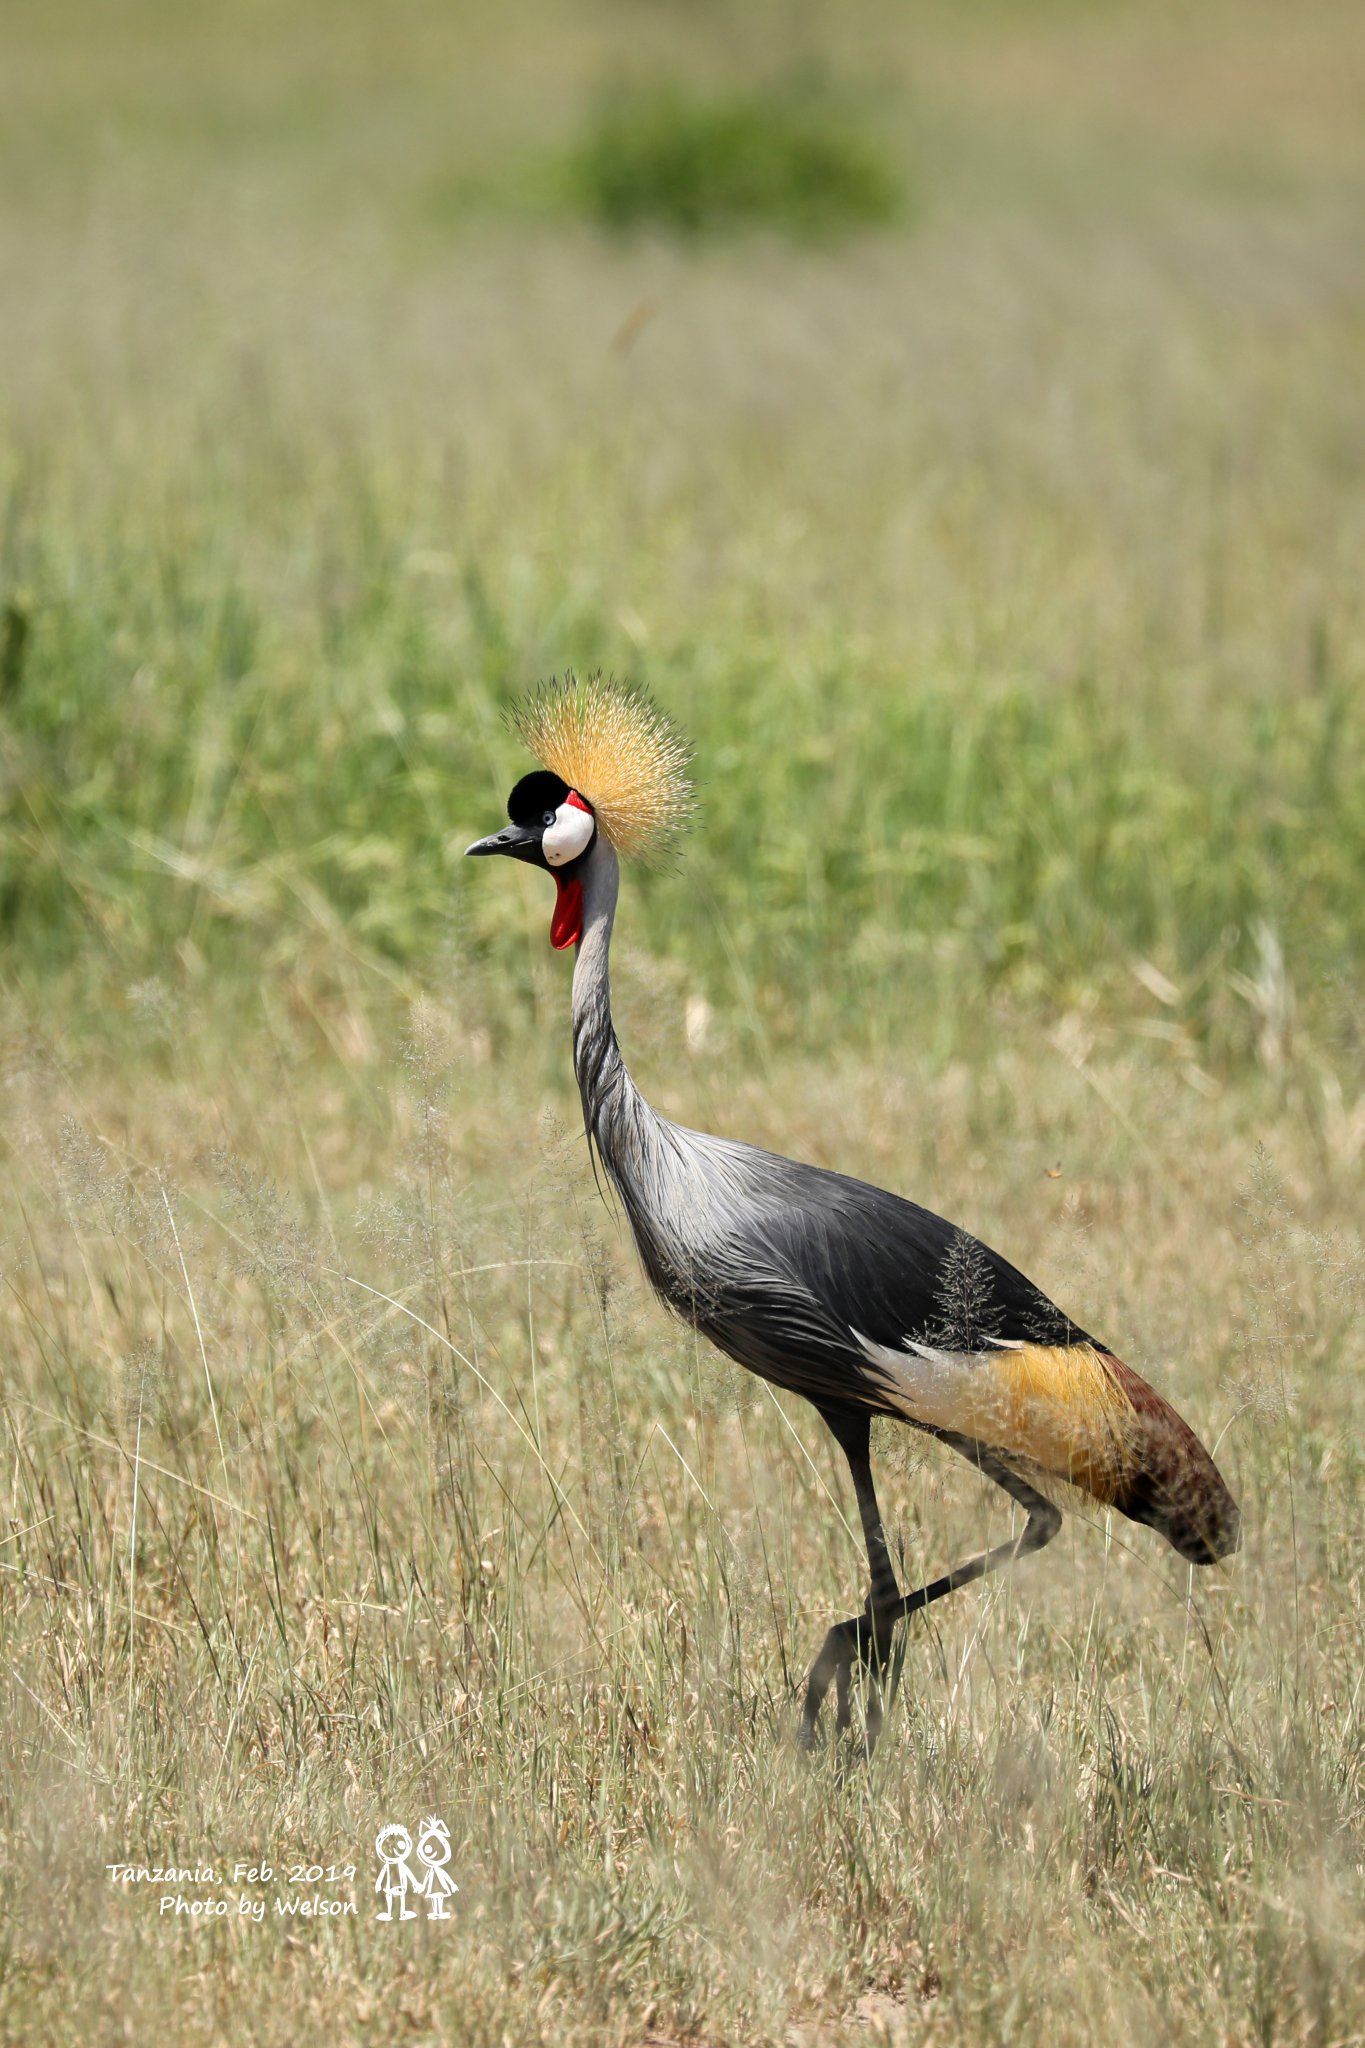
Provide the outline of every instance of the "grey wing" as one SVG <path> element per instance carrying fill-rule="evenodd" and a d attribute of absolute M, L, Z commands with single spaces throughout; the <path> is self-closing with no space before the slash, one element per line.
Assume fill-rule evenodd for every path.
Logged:
<path fill-rule="evenodd" d="M 865 1183 L 748 1147 L 667 1126 L 673 1183 L 665 1215 L 637 1216 L 623 1188 L 647 1274 L 661 1296 L 737 1362 L 823 1406 L 850 1406 L 904 1416 L 866 1347 L 903 1348 L 912 1341 L 971 1351 L 1003 1343 L 1092 1343 L 1025 1275 L 979 1241 L 924 1208 Z"/>

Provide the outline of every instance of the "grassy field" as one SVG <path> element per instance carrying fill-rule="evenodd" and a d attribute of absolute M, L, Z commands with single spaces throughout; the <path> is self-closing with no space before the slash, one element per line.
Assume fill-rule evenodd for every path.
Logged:
<path fill-rule="evenodd" d="M 0 1461 L 0 2031 L 27 2044 L 159 2040 L 607 2044 L 1333 2044 L 1365 2042 L 1365 1235 L 1365 21 L 1346 4 L 643 5 L 44 5 L 14 0 L 0 77 L 0 1097 L 4 1459 Z M 614 973 L 619 1034 L 641 1086 L 669 1114 L 908 1192 L 992 1241 L 1176 1401 L 1217 1454 L 1246 1516 L 1240 1557 L 1194 1574 L 1144 1530 L 1083 1510 L 1047 1554 L 912 1626 L 885 1738 L 870 1768 L 792 1753 L 797 1688 L 828 1624 L 861 1603 L 865 1571 L 847 1479 L 821 1426 L 665 1321 L 588 1172 L 568 1063 L 568 963 L 550 952 L 543 878 L 460 861 L 526 765 L 500 714 L 527 683 L 573 664 L 637 676 L 696 741 L 702 805 L 675 871 L 627 879 Z M 726 91 L 823 68 L 903 183 L 895 220 L 844 241 L 606 235 L 576 215 L 565 166 L 600 95 L 668 77 Z M 911 1583 L 1008 1530 L 998 1496 L 889 1429 L 877 1447 L 884 1505 Z M 448 1924 L 377 1922 L 375 1834 L 435 1814 L 449 1825 L 458 1891 Z M 208 1878 L 123 1882 L 123 1865 Z M 316 1895 L 355 1914 L 277 1912 Z"/>

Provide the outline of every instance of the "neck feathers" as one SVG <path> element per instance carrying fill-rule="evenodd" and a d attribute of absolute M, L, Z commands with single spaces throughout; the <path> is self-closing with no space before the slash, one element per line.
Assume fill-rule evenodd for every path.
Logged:
<path fill-rule="evenodd" d="M 619 888 L 619 866 L 614 849 L 601 833 L 583 872 L 583 923 L 574 972 L 572 1005 L 574 1066 L 582 1100 L 586 1132 L 619 1188 L 630 1128 L 649 1113 L 622 1060 L 611 1019 L 609 972 L 609 950 Z"/>

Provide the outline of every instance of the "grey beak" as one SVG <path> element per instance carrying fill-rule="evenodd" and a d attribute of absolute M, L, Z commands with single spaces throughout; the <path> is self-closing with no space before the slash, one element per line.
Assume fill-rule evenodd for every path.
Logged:
<path fill-rule="evenodd" d="M 538 847 L 543 834 L 540 828 L 511 824 L 498 833 L 471 844 L 465 851 L 466 856 L 509 855 L 516 857 Z"/>

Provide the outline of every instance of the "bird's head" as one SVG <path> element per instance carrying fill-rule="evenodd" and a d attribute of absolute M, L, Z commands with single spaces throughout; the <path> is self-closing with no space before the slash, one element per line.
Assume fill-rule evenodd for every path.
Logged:
<path fill-rule="evenodd" d="M 581 937 L 583 906 L 581 870 L 598 837 L 597 818 L 591 805 L 556 774 L 544 769 L 522 777 L 508 799 L 509 824 L 499 832 L 468 846 L 466 855 L 507 855 L 552 872 L 557 884 L 557 901 L 551 928 L 551 943 L 558 949 L 566 948 Z"/>
<path fill-rule="evenodd" d="M 685 823 L 693 805 L 687 770 L 691 748 L 668 719 L 639 689 L 599 675 L 579 681 L 571 674 L 542 686 L 509 713 L 509 722 L 544 765 L 521 778 L 508 799 L 509 826 L 465 849 L 469 855 L 505 854 L 545 869 L 556 877 L 557 899 L 550 940 L 560 950 L 575 943 L 582 934 L 585 877 L 600 838 L 625 855 L 652 864 L 666 854 L 673 836 Z"/>

